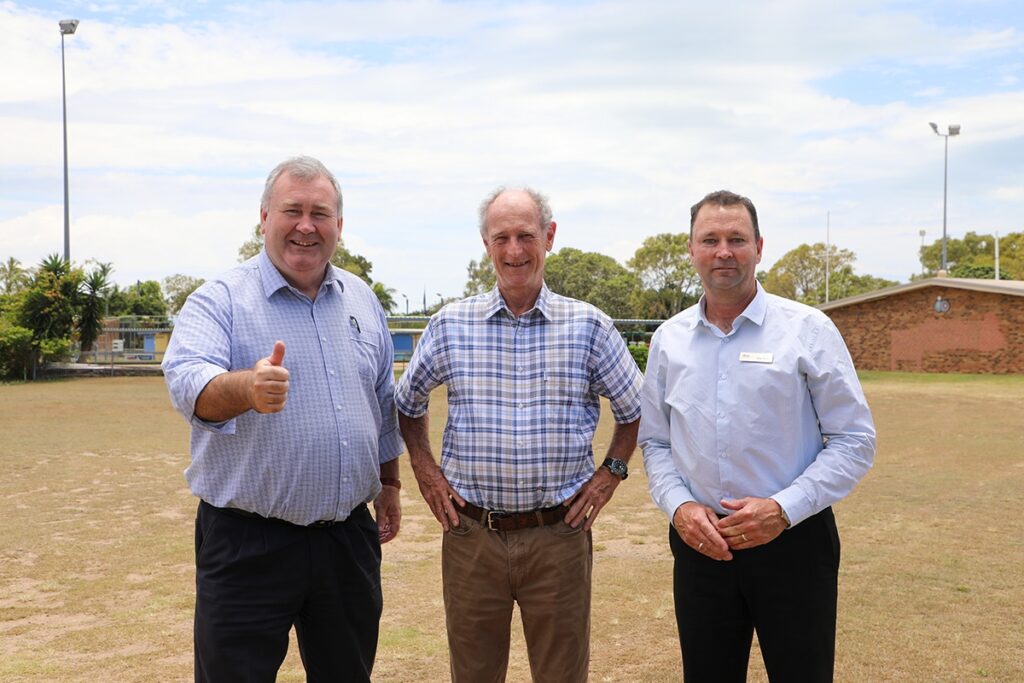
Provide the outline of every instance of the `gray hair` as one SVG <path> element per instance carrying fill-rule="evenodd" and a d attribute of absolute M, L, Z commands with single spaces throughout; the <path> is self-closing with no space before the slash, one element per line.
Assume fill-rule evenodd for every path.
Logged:
<path fill-rule="evenodd" d="M 719 190 L 708 194 L 691 208 L 691 220 L 690 224 L 691 234 L 699 210 L 706 205 L 726 207 L 740 204 L 746 208 L 751 218 L 755 241 L 759 241 L 761 237 L 756 209 L 751 200 L 746 197 L 727 190 Z"/>
<path fill-rule="evenodd" d="M 527 193 L 533 200 L 538 210 L 539 216 L 539 224 L 546 238 L 550 231 L 553 215 L 548 199 L 545 195 L 529 187 L 515 188 L 508 188 L 501 186 L 491 192 L 480 205 L 479 212 L 479 228 L 481 237 L 486 238 L 486 218 L 488 210 L 500 195 L 507 191 L 521 191 Z"/>
<path fill-rule="evenodd" d="M 338 217 L 342 217 L 342 194 L 340 185 L 334 175 L 317 159 L 307 156 L 295 156 L 280 163 L 271 171 L 267 178 L 261 200 L 261 211 L 268 211 L 272 187 L 280 176 L 286 172 L 292 177 L 305 181 L 311 181 L 321 177 L 328 179 L 334 188 L 337 198 L 337 209 Z"/>

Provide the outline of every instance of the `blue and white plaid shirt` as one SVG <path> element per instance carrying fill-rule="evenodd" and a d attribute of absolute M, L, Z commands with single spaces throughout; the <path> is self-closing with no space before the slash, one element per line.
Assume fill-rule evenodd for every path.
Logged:
<path fill-rule="evenodd" d="M 396 402 L 401 413 L 417 418 L 426 412 L 430 391 L 443 383 L 448 388 L 448 421 L 443 435 L 441 467 L 453 488 L 469 502 L 487 509 L 516 512 L 554 506 L 572 496 L 594 474 L 592 440 L 600 414 L 599 395 L 609 398 L 615 422 L 625 424 L 639 419 L 642 375 L 608 316 L 590 304 L 553 294 L 544 285 L 533 309 L 517 318 L 507 307 L 498 289 L 448 305 L 432 317 L 397 388 Z"/>
<path fill-rule="evenodd" d="M 185 474 L 193 493 L 214 506 L 237 508 L 303 525 L 320 520 L 344 520 L 357 505 L 374 499 L 380 490 L 379 466 L 402 452 L 393 399 L 393 348 L 384 313 L 372 291 L 356 276 L 331 266 L 314 302 L 287 283 L 264 252 L 193 292 L 179 315 L 162 365 L 173 405 L 191 423 L 192 461 Z M 285 341 L 284 367 L 290 371 L 290 391 L 283 411 L 264 415 L 251 410 L 223 423 L 208 423 L 194 416 L 195 401 L 211 379 L 224 372 L 247 368 L 270 354 L 277 339 Z"/>

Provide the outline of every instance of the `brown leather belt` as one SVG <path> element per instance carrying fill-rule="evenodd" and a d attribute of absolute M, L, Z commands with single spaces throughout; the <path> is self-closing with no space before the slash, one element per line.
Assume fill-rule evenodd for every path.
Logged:
<path fill-rule="evenodd" d="M 453 502 L 456 509 L 461 513 L 475 520 L 490 530 L 499 531 L 512 531 L 554 524 L 563 521 L 568 509 L 561 505 L 548 508 L 522 512 L 503 512 L 486 510 L 467 502 L 465 506 L 460 508 L 458 504 Z"/>

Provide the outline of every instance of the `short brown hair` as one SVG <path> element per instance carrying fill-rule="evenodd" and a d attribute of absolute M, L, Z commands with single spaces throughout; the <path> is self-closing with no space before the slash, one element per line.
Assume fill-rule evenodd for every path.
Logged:
<path fill-rule="evenodd" d="M 692 235 L 693 228 L 697 215 L 702 207 L 707 204 L 726 207 L 740 204 L 745 207 L 750 215 L 753 227 L 755 242 L 761 239 L 756 209 L 751 200 L 746 197 L 727 190 L 719 190 L 708 194 L 690 209 L 691 219 L 690 226 Z"/>

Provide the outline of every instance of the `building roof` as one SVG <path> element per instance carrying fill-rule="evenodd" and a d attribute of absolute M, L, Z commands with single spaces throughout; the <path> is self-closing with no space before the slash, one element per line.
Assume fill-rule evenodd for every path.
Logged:
<path fill-rule="evenodd" d="M 976 291 L 1024 297 L 1024 280 L 1004 280 L 970 279 L 939 277 L 933 277 L 912 282 L 893 286 L 854 296 L 841 299 L 818 305 L 817 308 L 823 311 L 827 311 L 843 307 L 872 301 L 903 293 L 931 287 L 941 287 Z"/>

